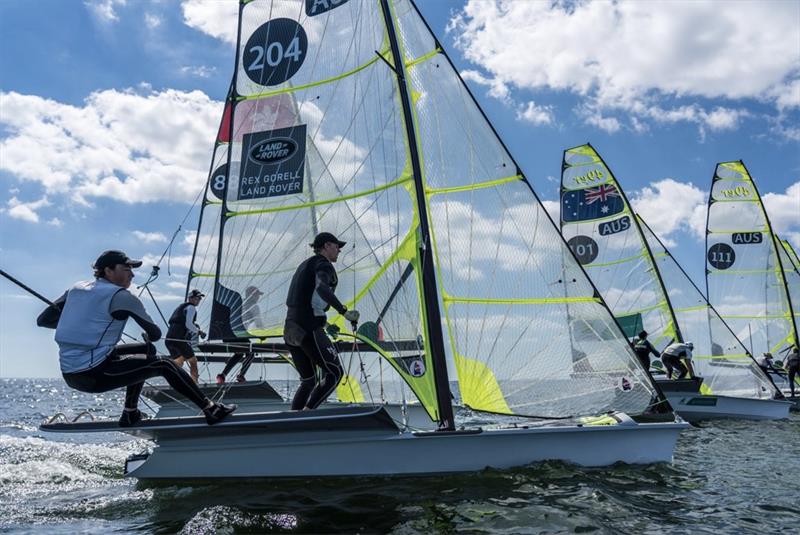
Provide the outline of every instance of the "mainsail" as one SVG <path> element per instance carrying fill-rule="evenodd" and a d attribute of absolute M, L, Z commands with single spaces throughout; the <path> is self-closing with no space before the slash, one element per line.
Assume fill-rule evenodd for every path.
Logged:
<path fill-rule="evenodd" d="M 715 170 L 708 206 L 706 249 L 706 277 L 708 298 L 734 332 L 749 348 L 755 356 L 769 351 L 777 356 L 798 340 L 797 290 L 790 290 L 789 280 L 795 281 L 789 255 L 774 234 L 767 214 L 755 184 L 742 161 L 718 163 Z"/>
<path fill-rule="evenodd" d="M 606 164 L 590 144 L 565 150 L 562 168 L 561 199 L 561 230 L 577 259 L 581 262 L 608 305 L 630 338 L 642 330 L 648 331 L 650 341 L 660 351 L 673 341 L 683 340 L 662 280 L 647 241 L 643 239 L 638 223 L 624 193 Z"/>
<path fill-rule="evenodd" d="M 617 317 L 632 325 L 640 325 L 649 332 L 656 348 L 661 349 L 671 341 L 691 341 L 694 345 L 695 371 L 705 379 L 701 392 L 756 398 L 773 398 L 776 390 L 745 349 L 657 237 L 638 215 L 634 214 L 619 183 L 594 148 L 587 144 L 566 150 L 564 154 L 561 213 L 562 231 L 579 260 L 583 261 L 588 272 Z M 633 337 L 636 328 L 628 332 Z"/>
<path fill-rule="evenodd" d="M 381 400 L 394 401 L 409 387 L 434 419 L 452 427 L 451 389 L 456 402 L 476 410 L 511 415 L 566 417 L 620 410 L 636 415 L 645 411 L 658 395 L 605 306 L 528 183 L 413 4 L 408 0 L 254 0 L 240 4 L 239 33 L 233 90 L 228 100 L 229 140 L 214 269 L 214 289 L 209 331 L 213 339 L 281 339 L 285 312 L 285 296 L 295 268 L 312 253 L 308 245 L 318 231 L 331 231 L 348 243 L 339 256 L 337 294 L 345 305 L 359 310 L 365 323 L 354 333 L 341 316 L 330 317 L 345 340 L 356 339 L 372 351 L 342 356 L 348 370 L 367 366 L 359 382 L 374 393 L 380 376 Z"/>

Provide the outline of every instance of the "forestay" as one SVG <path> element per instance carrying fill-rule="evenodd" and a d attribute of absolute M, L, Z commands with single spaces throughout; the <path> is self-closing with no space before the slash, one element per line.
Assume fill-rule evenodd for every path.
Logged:
<path fill-rule="evenodd" d="M 669 300 L 684 339 L 693 342 L 693 366 L 696 374 L 704 378 L 702 392 L 741 397 L 773 399 L 778 391 L 759 367 L 751 355 L 736 337 L 660 240 L 637 214 L 638 220 L 653 256 L 659 273 L 668 292 Z"/>
<path fill-rule="evenodd" d="M 521 173 L 414 6 L 406 0 L 254 1 L 241 4 L 237 65 L 230 112 L 231 138 L 221 214 L 211 331 L 212 338 L 278 338 L 282 335 L 286 292 L 296 266 L 312 254 L 308 245 L 317 231 L 330 231 L 348 242 L 336 265 L 339 276 L 337 294 L 346 306 L 360 310 L 363 326 L 354 334 L 341 316 L 329 316 L 346 340 L 353 336 L 368 344 L 382 360 L 366 363 L 366 373 L 356 373 L 366 355 L 342 355 L 349 373 L 338 392 L 357 400 L 377 391 L 376 377 L 381 377 L 381 399 L 397 398 L 407 384 L 435 420 L 440 417 L 436 399 L 448 366 L 455 401 L 477 410 L 506 414 L 568 417 L 621 409 L 634 415 L 646 410 L 656 394 L 622 334 Z M 445 343 L 437 353 L 437 331 Z"/>
<path fill-rule="evenodd" d="M 793 307 L 787 282 L 790 260 L 785 250 L 777 241 L 755 184 L 741 160 L 717 164 L 713 180 L 708 210 L 706 248 L 706 277 L 708 298 L 734 332 L 749 348 L 754 355 L 770 352 L 777 355 L 787 350 L 788 346 L 797 342 L 797 309 Z"/>

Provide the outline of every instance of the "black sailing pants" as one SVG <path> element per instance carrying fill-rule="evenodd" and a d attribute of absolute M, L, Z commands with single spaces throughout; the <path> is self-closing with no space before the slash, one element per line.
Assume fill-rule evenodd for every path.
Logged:
<path fill-rule="evenodd" d="M 235 353 L 226 361 L 226 365 L 222 372 L 222 376 L 227 376 L 230 371 L 244 358 L 240 371 L 238 375 L 244 377 L 253 361 L 255 354 L 253 353 Z"/>
<path fill-rule="evenodd" d="M 683 379 L 688 373 L 688 369 L 683 363 L 679 357 L 672 355 L 666 354 L 662 356 L 662 362 L 667 370 L 667 376 L 670 380 L 673 374 L 673 370 L 677 370 L 679 373 L 677 379 Z"/>
<path fill-rule="evenodd" d="M 788 380 L 789 380 L 791 396 L 794 397 L 795 395 L 795 378 L 800 375 L 800 364 L 791 364 L 788 368 Z"/>
<path fill-rule="evenodd" d="M 202 409 L 206 407 L 209 402 L 188 374 L 176 365 L 172 360 L 158 357 L 143 344 L 124 344 L 115 347 L 102 363 L 92 369 L 76 373 L 64 373 L 63 377 L 69 386 L 82 392 L 95 393 L 104 392 L 126 386 L 125 408 L 132 409 L 137 408 L 140 395 L 146 380 L 155 377 L 164 377 L 171 387 Z"/>
<path fill-rule="evenodd" d="M 292 401 L 291 410 L 300 410 L 306 407 L 312 409 L 318 408 L 334 390 L 343 376 L 343 369 L 336 350 L 333 344 L 321 327 L 308 332 L 292 321 L 287 321 L 284 331 L 284 336 L 291 354 L 294 364 L 300 376 L 301 383 Z M 316 374 L 317 367 L 321 373 L 321 379 Z"/>

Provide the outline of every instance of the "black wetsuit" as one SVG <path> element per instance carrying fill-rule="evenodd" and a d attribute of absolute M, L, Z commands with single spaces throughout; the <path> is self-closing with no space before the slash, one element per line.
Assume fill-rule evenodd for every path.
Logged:
<path fill-rule="evenodd" d="M 185 301 L 175 309 L 168 322 L 169 326 L 166 337 L 165 344 L 169 353 L 172 358 L 182 357 L 186 359 L 194 358 L 195 356 L 190 339 L 193 333 L 190 332 L 186 325 L 188 320 L 194 323 L 194 318 L 188 319 L 186 314 L 191 313 L 195 314 L 193 304 Z M 192 311 L 186 311 L 191 305 Z"/>
<path fill-rule="evenodd" d="M 651 362 L 649 356 L 652 353 L 657 358 L 661 357 L 652 344 L 646 339 L 637 338 L 633 345 L 633 349 L 645 370 L 649 370 Z"/>
<path fill-rule="evenodd" d="M 125 408 L 134 410 L 138 404 L 139 396 L 146 380 L 158 376 L 164 377 L 174 389 L 201 408 L 206 407 L 209 402 L 188 374 L 181 369 L 171 360 L 158 357 L 152 344 L 119 344 L 97 365 L 87 370 L 74 373 L 63 373 L 64 380 L 69 386 L 83 392 L 100 393 L 126 386 Z M 141 302 L 128 292 L 121 292 L 112 299 L 109 312 L 114 319 L 121 320 L 134 319 L 139 326 L 143 328 L 151 341 L 157 341 L 161 336 L 160 329 L 145 312 Z M 37 319 L 37 326 L 56 329 L 66 302 L 66 293 L 43 311 Z"/>
<path fill-rule="evenodd" d="M 301 379 L 301 383 L 293 399 L 291 408 L 296 411 L 307 407 L 312 409 L 317 407 L 331 394 L 338 384 L 343 374 L 343 369 L 334 346 L 323 330 L 327 320 L 325 313 L 331 306 L 342 315 L 347 311 L 334 294 L 338 280 L 334 267 L 325 257 L 317 254 L 303 262 L 297 269 L 291 281 L 286 303 L 288 308 L 284 329 L 284 338 L 289 348 L 293 361 Z M 316 367 L 321 370 L 321 379 L 317 380 Z"/>
<path fill-rule="evenodd" d="M 227 361 L 221 375 L 225 376 L 242 360 L 242 364 L 238 376 L 244 377 L 252 363 L 256 353 L 234 353 Z"/>
<path fill-rule="evenodd" d="M 790 387 L 791 395 L 793 398 L 795 395 L 795 378 L 800 376 L 800 352 L 796 349 L 788 354 L 786 360 L 786 365 Z"/>

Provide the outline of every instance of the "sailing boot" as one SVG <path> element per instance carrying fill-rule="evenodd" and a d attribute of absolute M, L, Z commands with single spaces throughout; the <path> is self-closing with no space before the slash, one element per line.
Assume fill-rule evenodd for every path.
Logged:
<path fill-rule="evenodd" d="M 233 404 L 227 405 L 217 402 L 209 408 L 203 410 L 208 425 L 213 425 L 220 422 L 237 409 L 239 405 Z"/>

